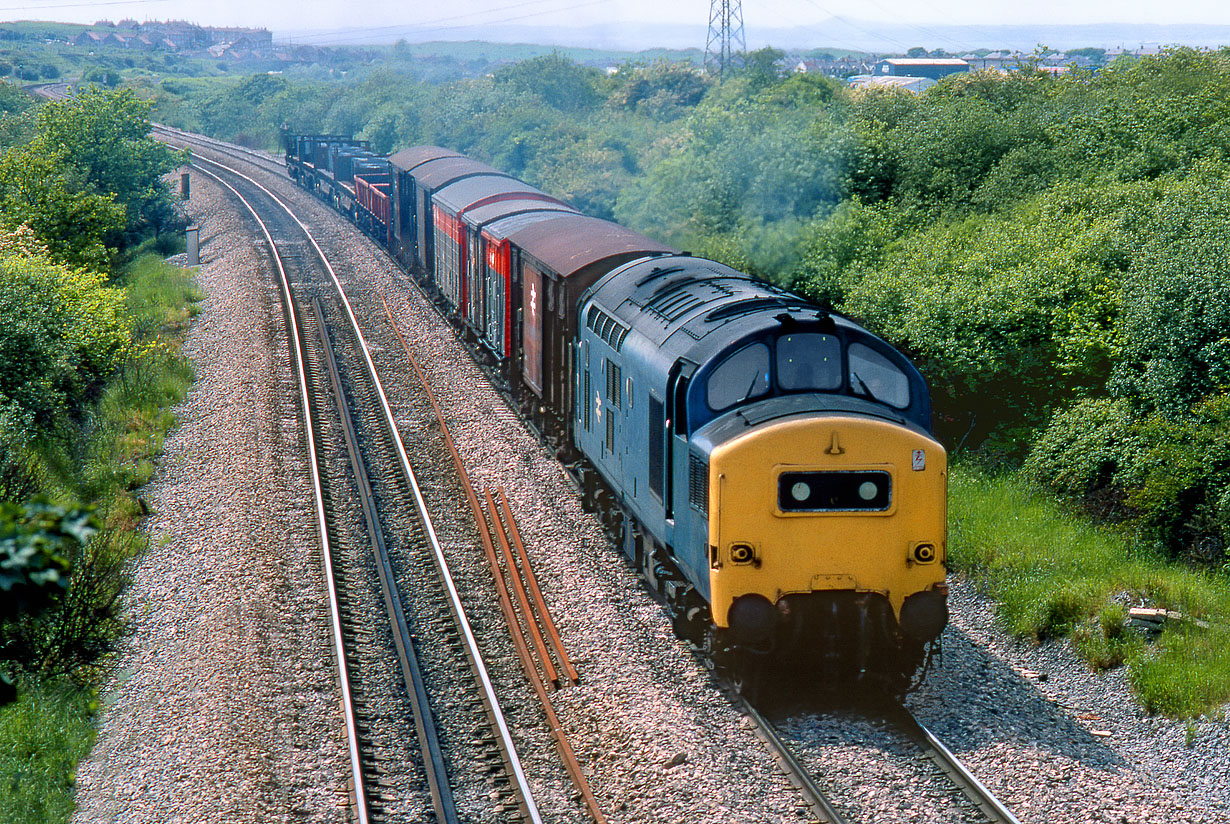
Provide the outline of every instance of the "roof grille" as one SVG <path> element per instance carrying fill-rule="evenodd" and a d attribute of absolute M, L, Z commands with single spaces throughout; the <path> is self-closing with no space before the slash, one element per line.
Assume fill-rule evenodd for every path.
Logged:
<path fill-rule="evenodd" d="M 689 277 L 666 284 L 655 292 L 644 305 L 645 310 L 657 315 L 668 323 L 674 322 L 701 306 L 734 294 L 732 289 L 718 281 L 707 281 Z"/>
<path fill-rule="evenodd" d="M 617 351 L 620 351 L 629 330 L 610 315 L 592 303 L 586 314 L 586 325 L 590 329 L 607 344 Z"/>

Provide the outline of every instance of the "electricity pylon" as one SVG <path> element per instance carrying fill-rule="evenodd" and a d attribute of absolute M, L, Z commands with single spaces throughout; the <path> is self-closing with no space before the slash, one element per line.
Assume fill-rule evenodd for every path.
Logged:
<path fill-rule="evenodd" d="M 711 0 L 711 9 L 705 59 L 705 67 L 708 72 L 718 74 L 720 79 L 727 71 L 736 67 L 736 62 L 746 50 L 741 4 L 741 0 Z"/>

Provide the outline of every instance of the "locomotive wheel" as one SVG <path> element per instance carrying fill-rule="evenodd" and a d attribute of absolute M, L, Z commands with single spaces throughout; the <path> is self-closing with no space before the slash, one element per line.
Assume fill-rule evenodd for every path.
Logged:
<path fill-rule="evenodd" d="M 744 650 L 737 650 L 734 656 L 734 665 L 731 670 L 730 679 L 735 689 L 745 700 L 754 705 L 758 703 L 764 694 L 767 686 L 769 670 L 769 657 Z"/>

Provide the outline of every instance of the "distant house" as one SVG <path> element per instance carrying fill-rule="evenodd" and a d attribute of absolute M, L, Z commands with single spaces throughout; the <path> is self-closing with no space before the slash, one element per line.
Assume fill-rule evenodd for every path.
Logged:
<path fill-rule="evenodd" d="M 75 46 L 92 47 L 102 46 L 104 42 L 103 36 L 95 32 L 89 31 L 84 31 L 71 41 Z"/>
<path fill-rule="evenodd" d="M 868 75 L 859 75 L 850 78 L 849 83 L 850 87 L 855 89 L 878 88 L 898 88 L 912 93 L 917 94 L 934 85 L 937 81 L 933 78 L 925 77 Z"/>
<path fill-rule="evenodd" d="M 951 74 L 970 71 L 970 65 L 966 60 L 959 58 L 887 58 L 876 64 L 874 75 L 878 77 L 905 77 L 928 78 L 935 80 Z"/>

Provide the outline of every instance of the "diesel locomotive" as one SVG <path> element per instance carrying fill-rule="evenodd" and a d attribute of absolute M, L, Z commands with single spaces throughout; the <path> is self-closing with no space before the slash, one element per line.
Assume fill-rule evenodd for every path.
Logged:
<path fill-rule="evenodd" d="M 946 549 L 946 450 L 930 435 L 930 399 L 922 376 L 899 351 L 850 320 L 718 263 L 679 252 L 619 225 L 582 214 L 556 198 L 485 164 L 440 147 L 420 146 L 379 158 L 362 142 L 339 136 L 288 136 L 286 162 L 292 178 L 344 212 L 404 265 L 438 302 L 529 422 L 575 472 L 586 504 L 600 513 L 646 582 L 666 602 L 678 634 L 705 648 L 716 663 L 746 672 L 771 663 L 841 677 L 875 674 L 900 684 L 914 674 L 947 622 Z"/>

